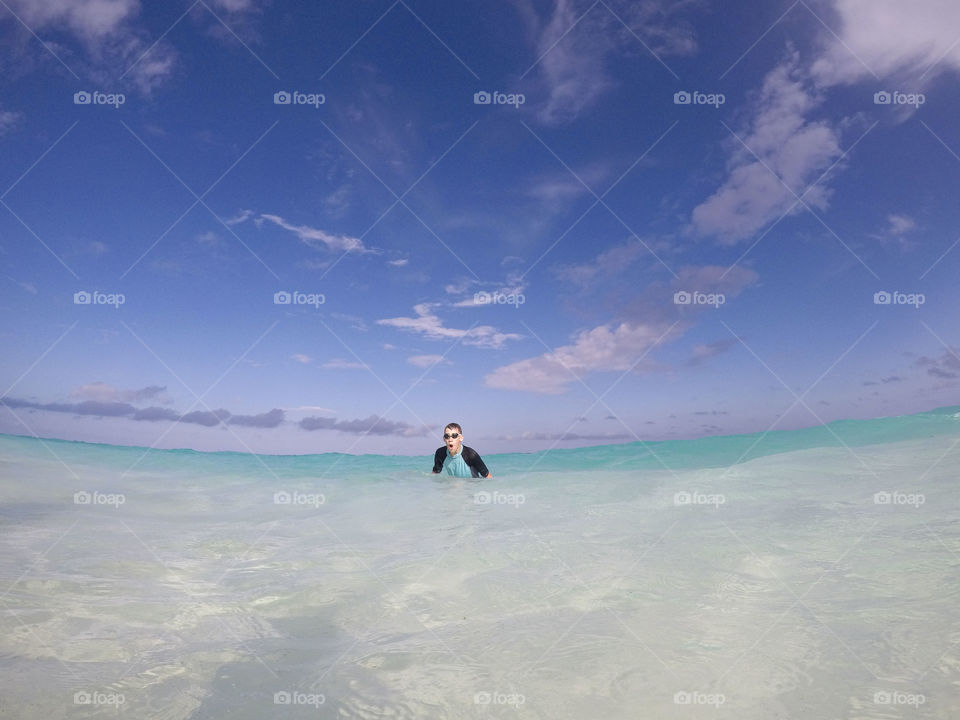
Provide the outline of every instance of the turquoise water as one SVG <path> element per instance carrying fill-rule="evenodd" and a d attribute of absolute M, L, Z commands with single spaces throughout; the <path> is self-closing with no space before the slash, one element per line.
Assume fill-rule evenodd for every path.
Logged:
<path fill-rule="evenodd" d="M 832 423 L 828 428 L 507 455 L 483 454 L 494 480 L 461 480 L 429 474 L 432 445 L 419 457 L 322 455 L 276 456 L 168 451 L 0 436 L 0 717 L 40 719 L 86 717 L 233 718 L 871 718 L 960 717 L 960 488 L 956 471 L 960 442 L 960 406 L 895 418 Z"/>

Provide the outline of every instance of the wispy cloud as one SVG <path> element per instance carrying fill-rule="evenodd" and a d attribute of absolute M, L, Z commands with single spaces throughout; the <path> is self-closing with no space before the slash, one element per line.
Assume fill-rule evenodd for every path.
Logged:
<path fill-rule="evenodd" d="M 825 208 L 829 192 L 821 183 L 804 195 L 810 184 L 840 156 L 839 133 L 826 120 L 814 121 L 806 117 L 820 102 L 800 66 L 798 54 L 794 53 L 789 60 L 777 67 L 766 76 L 749 126 L 728 141 L 731 151 L 731 168 L 728 176 L 719 189 L 692 211 L 692 225 L 697 234 L 717 237 L 722 244 L 733 244 L 748 238 L 786 213 L 794 214 L 805 210 L 804 203 L 812 207 Z M 803 196 L 803 202 L 797 203 L 797 196 Z"/>
<path fill-rule="evenodd" d="M 944 351 L 937 357 L 922 356 L 914 361 L 914 365 L 918 367 L 924 368 L 927 374 L 940 379 L 951 380 L 960 377 L 960 348 L 955 347 Z"/>
<path fill-rule="evenodd" d="M 655 324 L 621 323 L 615 326 L 604 325 L 577 333 L 573 343 L 536 357 L 523 360 L 498 368 L 484 377 L 486 386 L 498 389 L 519 390 L 544 394 L 559 394 L 565 392 L 568 386 L 589 373 L 599 371 L 624 371 L 630 369 L 639 358 L 654 347 L 667 328 Z M 649 360 L 641 362 L 639 369 L 644 369 L 653 364 Z"/>
<path fill-rule="evenodd" d="M 694 313 L 707 311 L 705 306 L 700 308 L 675 304 L 673 297 L 675 290 L 721 293 L 734 297 L 757 280 L 757 273 L 747 268 L 738 267 L 730 271 L 721 266 L 685 266 L 680 269 L 670 286 L 652 285 L 621 310 L 621 319 L 575 333 L 572 343 L 535 357 L 522 360 L 497 368 L 483 378 L 487 387 L 547 394 L 562 394 L 573 383 L 593 372 L 633 371 L 639 373 L 650 373 L 664 368 L 652 356 L 656 347 L 676 341 L 692 326 Z M 704 359 L 711 349 L 701 350 Z M 722 351 L 722 345 L 717 345 L 716 352 Z"/>
<path fill-rule="evenodd" d="M 689 361 L 689 365 L 700 365 L 710 358 L 717 356 L 727 351 L 738 344 L 740 340 L 731 337 L 718 340 L 711 343 L 701 344 L 695 346 L 691 357 Z"/>
<path fill-rule="evenodd" d="M 526 289 L 527 285 L 522 276 L 517 271 L 509 274 L 503 282 L 485 282 L 467 279 L 456 285 L 448 285 L 446 289 L 447 293 L 460 295 L 467 294 L 467 296 L 453 303 L 452 307 L 495 307 L 498 303 L 498 299 L 502 298 L 504 303 L 510 297 L 516 298 L 522 295 Z"/>
<path fill-rule="evenodd" d="M 17 126 L 22 118 L 22 114 L 18 112 L 8 111 L 0 111 L 0 137 L 5 135 Z"/>
<path fill-rule="evenodd" d="M 286 422 L 286 412 L 279 407 L 263 413 L 250 415 L 234 414 L 225 409 L 199 410 L 181 414 L 169 408 L 155 406 L 139 408 L 125 402 L 88 400 L 76 403 L 43 403 L 12 397 L 0 397 L 0 404 L 15 410 L 20 409 L 105 418 L 124 418 L 132 421 L 147 422 L 178 422 L 212 428 L 224 424 L 263 429 L 277 428 Z M 365 419 L 339 420 L 334 417 L 309 416 L 300 420 L 296 425 L 305 430 L 334 430 L 347 433 L 412 437 L 422 436 L 428 432 L 427 428 L 372 415 Z M 327 411 L 323 408 L 305 406 L 292 409 L 296 411 L 313 410 Z"/>
<path fill-rule="evenodd" d="M 326 362 L 321 366 L 325 369 L 365 369 L 367 366 L 360 362 L 347 360 L 340 358 L 336 358 Z"/>
<path fill-rule="evenodd" d="M 163 402 L 169 402 L 165 395 L 166 386 L 153 385 L 134 390 L 121 389 L 101 381 L 83 385 L 71 391 L 70 397 L 81 400 L 87 400 L 106 403 L 119 402 L 141 402 L 145 400 L 157 399 Z"/>
<path fill-rule="evenodd" d="M 499 348 L 509 341 L 522 339 L 523 335 L 512 333 L 505 333 L 489 325 L 476 326 L 469 329 L 446 327 L 432 309 L 436 304 L 422 303 L 414 306 L 415 317 L 400 317 L 377 320 L 377 324 L 420 334 L 430 339 L 443 340 L 462 339 L 462 344 L 490 348 Z"/>
<path fill-rule="evenodd" d="M 320 229 L 304 225 L 296 225 L 289 223 L 280 216 L 269 214 L 262 214 L 259 218 L 273 223 L 278 226 L 293 233 L 305 244 L 313 248 L 343 252 L 370 253 L 377 251 L 366 248 L 360 239 L 352 236 L 332 234 Z"/>
<path fill-rule="evenodd" d="M 338 420 L 334 418 L 318 417 L 308 417 L 300 421 L 299 426 L 306 431 L 327 430 L 333 430 L 349 434 L 366 435 L 396 435 L 404 437 L 419 437 L 427 434 L 430 429 L 423 426 L 416 426 L 400 421 L 392 421 L 377 415 L 372 415 L 364 419 L 348 420 Z"/>
<path fill-rule="evenodd" d="M 616 84 L 607 67 L 621 57 L 640 54 L 665 67 L 662 58 L 690 54 L 696 51 L 697 43 L 691 27 L 681 16 L 690 2 L 670 3 L 659 0 L 610 0 L 604 5 L 584 0 L 555 0 L 549 15 L 543 20 L 532 2 L 521 5 L 522 15 L 532 29 L 533 51 L 538 61 L 535 67 L 544 98 L 537 111 L 538 120 L 549 125 L 571 121 L 592 106 Z"/>
<path fill-rule="evenodd" d="M 888 221 L 888 233 L 893 236 L 899 237 L 911 231 L 915 228 L 916 224 L 913 218 L 905 215 L 895 214 L 890 214 L 887 219 Z"/>
<path fill-rule="evenodd" d="M 117 84 L 119 76 L 129 67 L 125 80 L 147 95 L 171 77 L 177 62 L 177 54 L 167 40 L 155 41 L 146 30 L 137 23 L 141 8 L 139 0 L 8 0 L 7 4 L 32 31 L 42 35 L 53 32 L 72 38 L 79 47 L 56 41 L 57 55 L 74 72 L 78 72 L 95 82 Z M 14 27 L 14 32 L 27 32 L 17 23 Z M 48 50 L 38 49 L 38 53 Z"/>
<path fill-rule="evenodd" d="M 882 78 L 898 76 L 905 81 L 928 82 L 942 71 L 960 69 L 960 44 L 956 43 L 960 23 L 960 5 L 949 0 L 907 3 L 896 0 L 834 0 L 833 8 L 839 19 L 838 39 L 827 35 L 823 54 L 811 65 L 814 74 L 823 85 L 848 84 L 876 75 Z M 902 88 L 913 92 L 920 88 Z"/>
<path fill-rule="evenodd" d="M 433 355 L 415 355 L 407 358 L 407 362 L 415 366 L 423 368 L 429 367 L 445 361 L 444 356 L 435 354 Z"/>

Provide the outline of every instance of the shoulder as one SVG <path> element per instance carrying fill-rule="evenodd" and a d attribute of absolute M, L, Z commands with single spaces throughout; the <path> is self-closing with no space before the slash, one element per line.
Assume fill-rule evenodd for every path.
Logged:
<path fill-rule="evenodd" d="M 462 453 L 465 460 L 469 458 L 475 458 L 480 456 L 477 451 L 472 448 L 467 446 L 463 446 Z"/>
<path fill-rule="evenodd" d="M 439 456 L 446 453 L 446 446 L 442 446 L 435 451 L 435 457 Z"/>

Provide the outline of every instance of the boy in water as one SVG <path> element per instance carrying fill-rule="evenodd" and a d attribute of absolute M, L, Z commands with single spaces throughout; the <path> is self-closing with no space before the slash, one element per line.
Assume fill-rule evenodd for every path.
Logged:
<path fill-rule="evenodd" d="M 437 474 L 444 471 L 449 475 L 460 477 L 488 478 L 492 477 L 478 453 L 471 448 L 463 445 L 463 433 L 460 425 L 456 423 L 451 423 L 445 426 L 443 438 L 445 442 L 445 446 L 438 448 L 435 453 L 433 473 Z"/>

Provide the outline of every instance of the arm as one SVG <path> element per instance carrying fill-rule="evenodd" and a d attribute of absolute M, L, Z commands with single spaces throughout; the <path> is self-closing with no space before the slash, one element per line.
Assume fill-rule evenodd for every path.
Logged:
<path fill-rule="evenodd" d="M 476 473 L 475 477 L 480 477 L 490 479 L 492 476 L 482 459 L 476 451 L 471 448 L 465 447 L 463 451 L 465 460 L 472 471 Z"/>
<path fill-rule="evenodd" d="M 433 473 L 438 474 L 442 472 L 445 455 L 446 451 L 445 447 L 440 447 L 435 453 L 434 460 Z"/>

